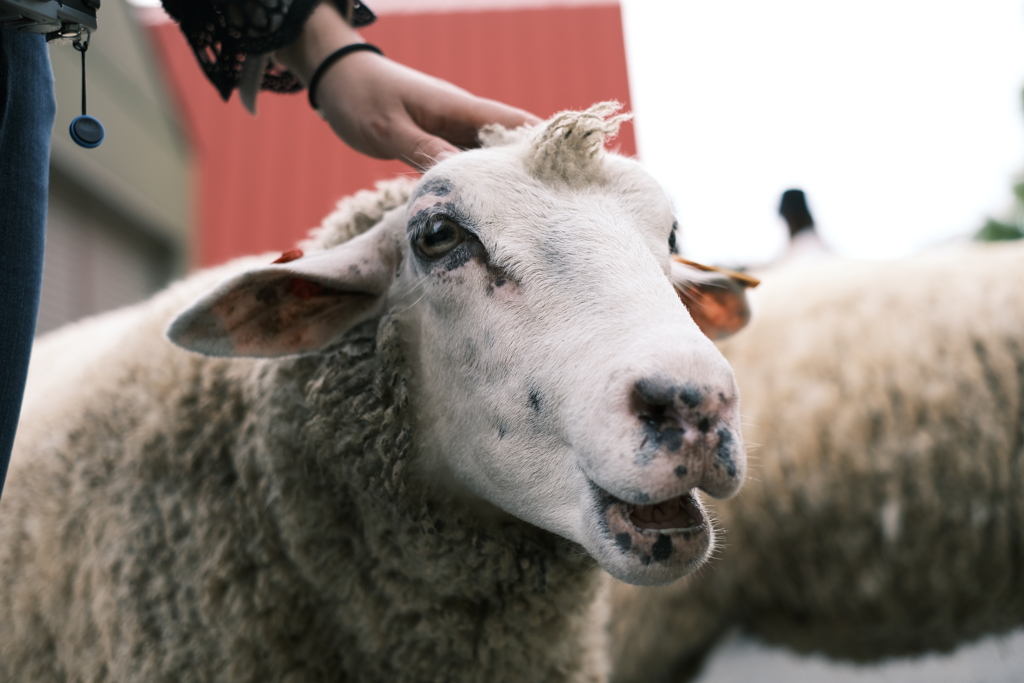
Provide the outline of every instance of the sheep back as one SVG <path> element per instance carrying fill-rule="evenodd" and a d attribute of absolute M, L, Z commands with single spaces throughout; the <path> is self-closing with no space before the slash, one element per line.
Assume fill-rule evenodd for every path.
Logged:
<path fill-rule="evenodd" d="M 733 500 L 711 504 L 727 533 L 721 555 L 697 576 L 656 591 L 617 585 L 613 623 L 616 680 L 662 680 L 674 670 L 680 681 L 696 670 L 705 651 L 725 629 L 738 624 L 769 642 L 857 661 L 948 648 L 985 634 L 1006 631 L 1024 622 L 1024 244 L 962 246 L 900 261 L 868 263 L 830 262 L 769 277 L 754 295 L 754 317 L 750 328 L 720 345 L 736 372 L 742 393 L 746 436 L 753 444 L 752 471 L 743 492 Z"/>

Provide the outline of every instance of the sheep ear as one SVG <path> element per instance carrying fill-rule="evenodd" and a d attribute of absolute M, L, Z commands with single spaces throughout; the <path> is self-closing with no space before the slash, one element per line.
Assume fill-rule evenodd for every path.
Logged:
<path fill-rule="evenodd" d="M 178 346 L 207 355 L 225 357 L 276 357 L 320 350 L 350 328 L 379 314 L 395 274 L 399 256 L 397 244 L 383 230 L 372 230 L 334 248 L 303 258 L 300 252 L 289 252 L 271 265 L 250 270 L 227 280 L 198 300 L 174 320 L 167 331 L 168 338 Z"/>
<path fill-rule="evenodd" d="M 679 297 L 702 332 L 712 340 L 722 339 L 742 329 L 750 319 L 750 308 L 745 294 L 747 287 L 756 287 L 760 281 L 744 274 L 703 265 L 675 256 L 671 263 L 671 280 Z"/>

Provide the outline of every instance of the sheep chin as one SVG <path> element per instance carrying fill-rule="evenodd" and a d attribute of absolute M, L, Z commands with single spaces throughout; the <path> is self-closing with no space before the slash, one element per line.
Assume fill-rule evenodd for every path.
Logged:
<path fill-rule="evenodd" d="M 590 551 L 605 570 L 620 580 L 636 585 L 662 585 L 670 583 L 693 571 L 707 559 L 713 546 L 713 530 L 707 516 L 692 490 L 678 496 L 652 504 L 631 504 L 616 497 L 591 482 L 591 491 L 595 501 L 596 524 L 592 526 L 597 548 Z"/>

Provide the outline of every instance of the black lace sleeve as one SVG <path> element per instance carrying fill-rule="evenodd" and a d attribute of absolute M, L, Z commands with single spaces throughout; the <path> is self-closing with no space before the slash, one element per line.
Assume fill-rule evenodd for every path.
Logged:
<path fill-rule="evenodd" d="M 178 22 L 207 76 L 226 101 L 238 84 L 246 56 L 264 54 L 278 49 L 297 39 L 305 22 L 321 0 L 163 0 L 164 10 Z M 278 68 L 271 63 L 263 75 L 262 88 L 279 92 L 294 92 L 301 89 L 301 85 L 288 71 Z M 357 0 L 332 0 L 355 28 L 368 25 L 376 18 L 370 9 Z"/>

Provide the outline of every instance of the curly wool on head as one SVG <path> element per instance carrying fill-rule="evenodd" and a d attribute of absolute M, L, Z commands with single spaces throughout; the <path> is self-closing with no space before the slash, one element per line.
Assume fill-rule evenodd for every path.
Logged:
<path fill-rule="evenodd" d="M 631 114 L 617 114 L 622 105 L 618 102 L 610 101 L 597 104 L 584 111 L 566 111 L 554 116 L 546 126 L 533 130 L 529 138 L 529 148 L 526 154 L 528 167 L 533 176 L 544 182 L 564 182 L 574 187 L 603 182 L 603 167 L 598 160 L 606 142 L 616 135 L 622 123 L 632 118 Z"/>

